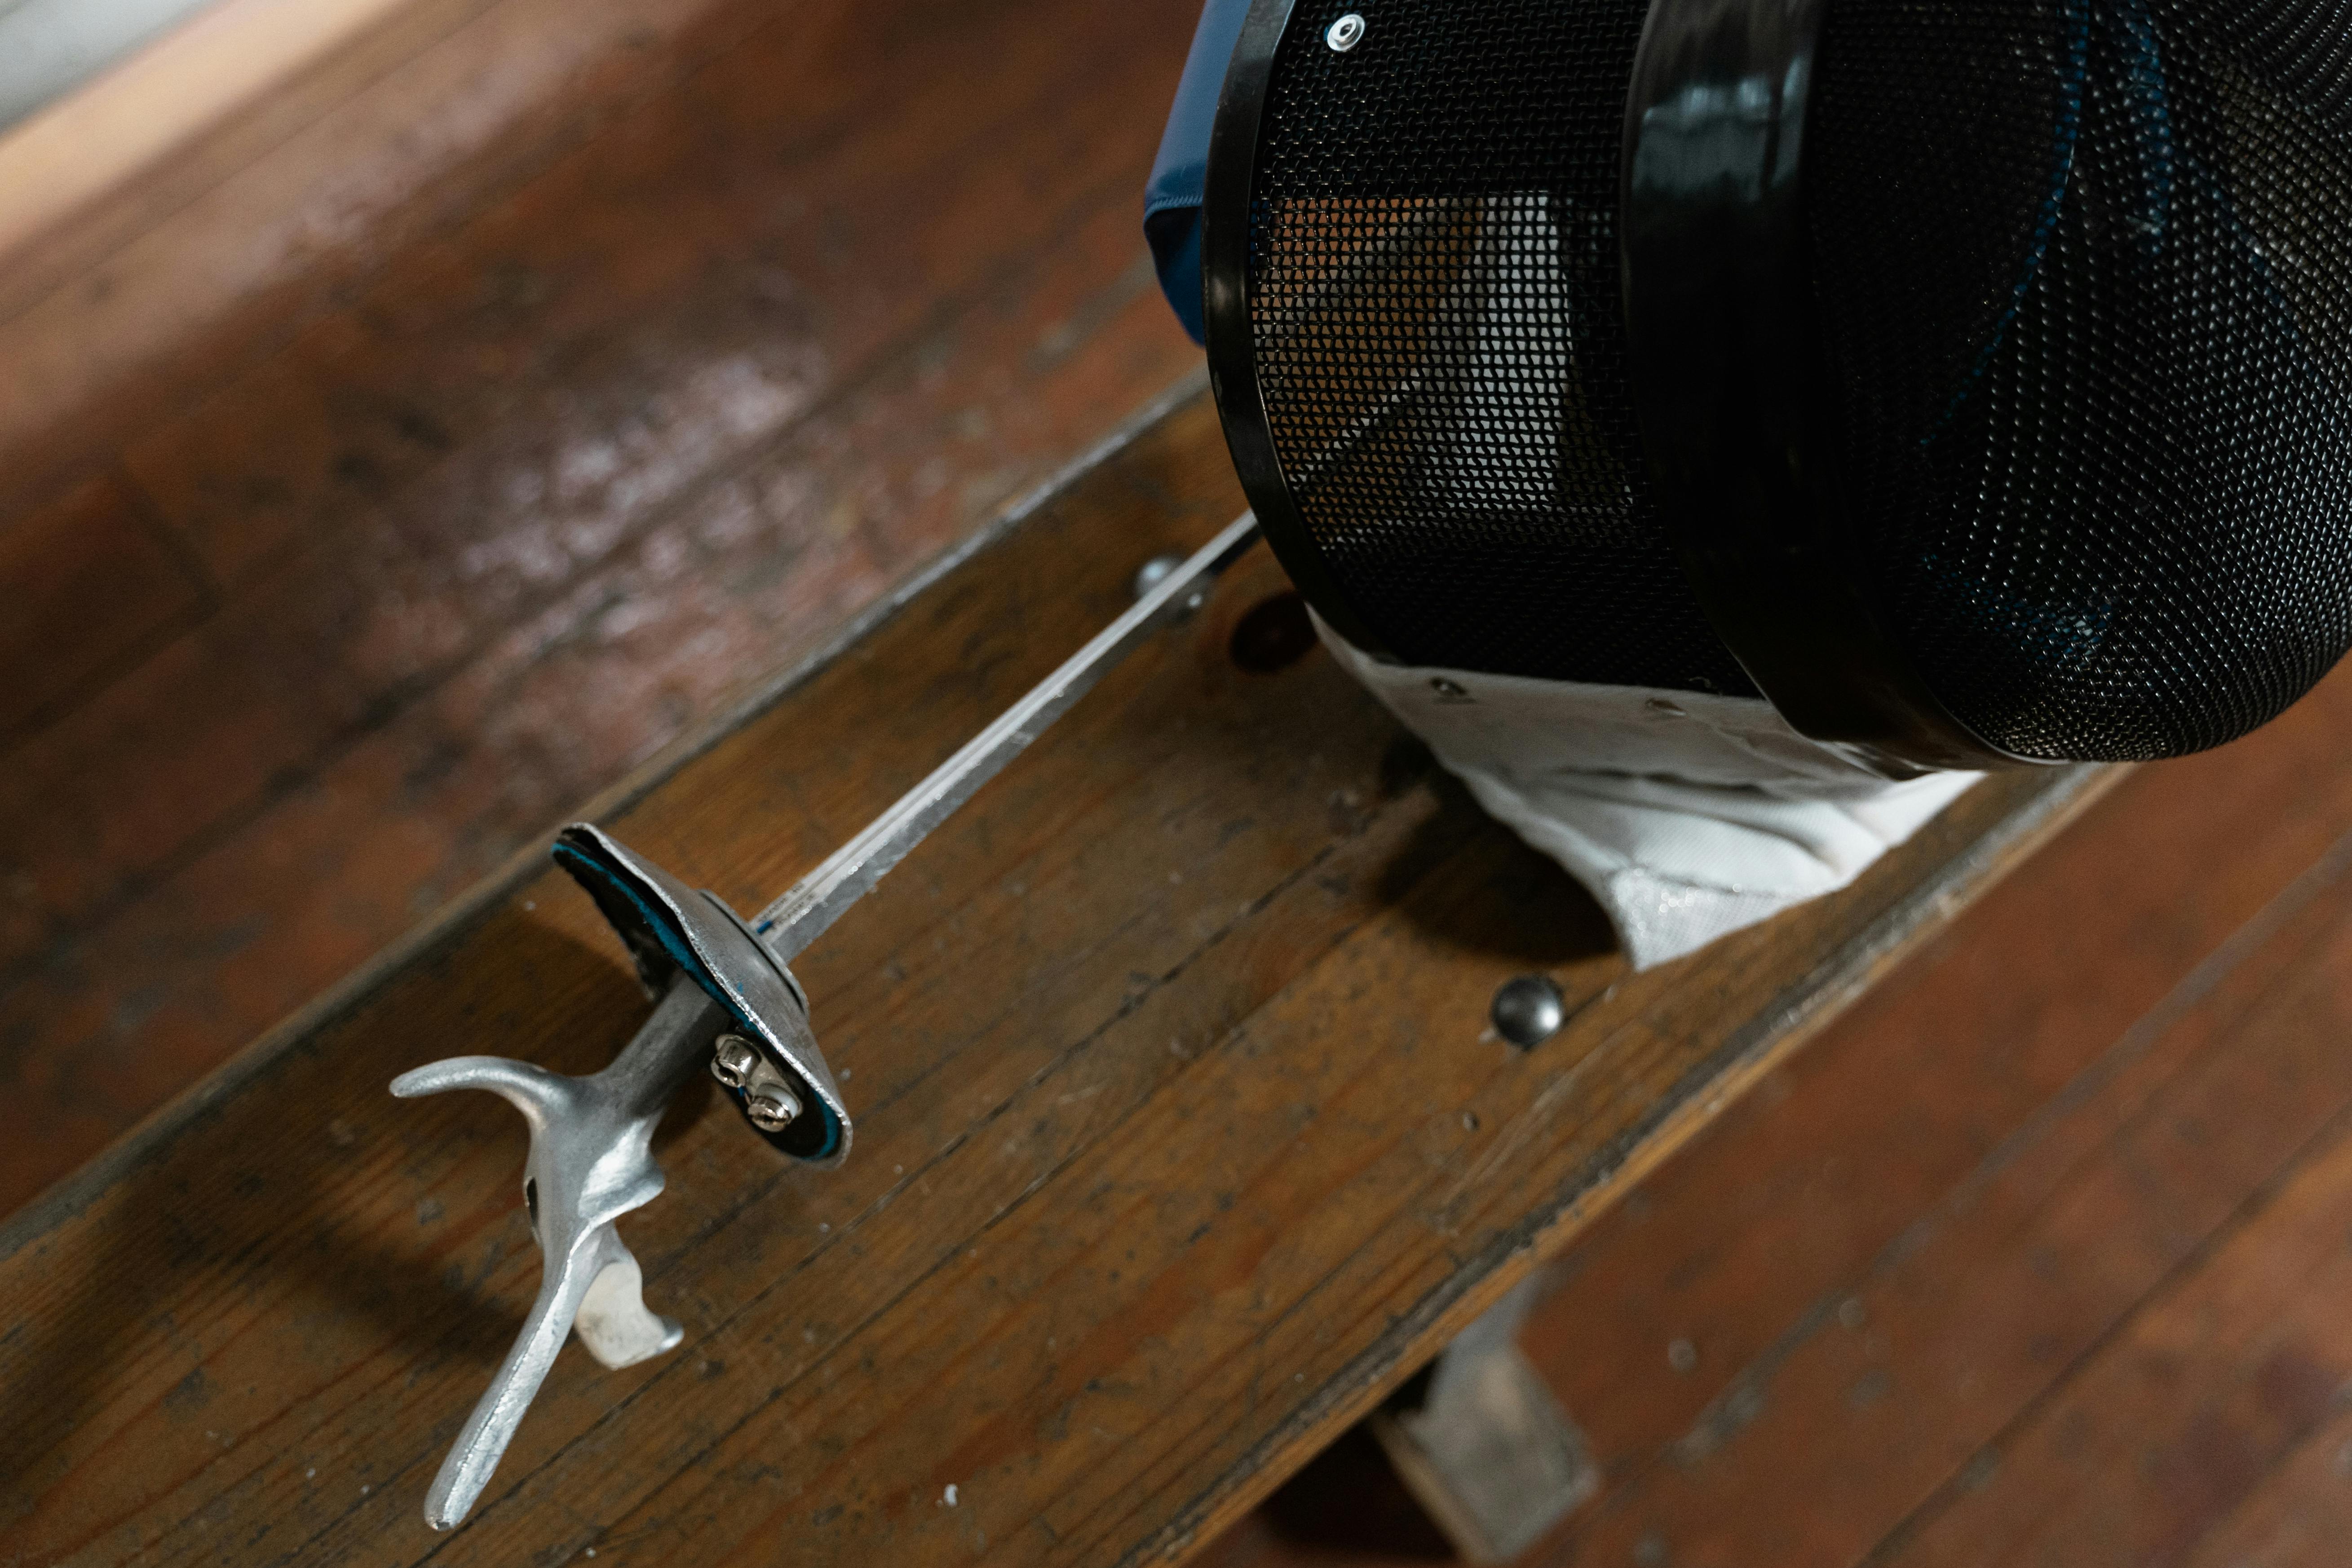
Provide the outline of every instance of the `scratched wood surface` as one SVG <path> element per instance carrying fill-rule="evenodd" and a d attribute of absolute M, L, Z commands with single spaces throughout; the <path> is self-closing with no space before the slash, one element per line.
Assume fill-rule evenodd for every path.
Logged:
<path fill-rule="evenodd" d="M 18 234 L 26 195 L 0 136 L 0 1214 L 12 1210 L 680 734 L 688 731 L 1181 380 L 1200 361 L 1157 293 L 1139 229 L 1139 196 L 1198 7 L 1189 0 L 364 0 L 375 21 L 107 197 Z M 134 80 L 131 115 L 173 107 Z"/>
<path fill-rule="evenodd" d="M 689 1097 L 661 1140 L 669 1192 L 625 1225 L 656 1305 L 687 1323 L 685 1347 L 650 1366 L 608 1374 L 567 1351 L 475 1518 L 445 1541 L 418 1521 L 423 1488 L 513 1331 L 539 1269 L 516 1195 L 522 1139 L 510 1110 L 487 1097 L 396 1104 L 385 1080 L 434 1056 L 486 1048 L 583 1071 L 609 1057 L 646 1011 L 584 897 L 530 868 L 219 1072 L 15 1221 L 0 1243 L 0 1527 L 18 1561 L 176 1562 L 1123 1562 L 1202 1545 L 1890 963 L 2109 781 L 2087 771 L 2026 772 L 1986 784 L 1846 892 L 1650 975 L 1627 975 L 1591 901 L 1477 811 L 1318 650 L 1266 670 L 1292 604 L 1260 554 L 1191 624 L 1120 671 L 807 954 L 799 969 L 861 1129 L 852 1162 L 831 1174 L 782 1165 L 708 1096 Z M 744 908 L 778 890 L 1116 610 L 1138 563 L 1204 538 L 1239 506 L 1212 416 L 1193 396 L 693 756 L 600 816 L 629 842 Z M 1558 978 L 1575 1012 L 1562 1035 L 1525 1055 L 1486 1034 L 1484 1008 L 1500 980 L 1534 968 Z"/>
<path fill-rule="evenodd" d="M 2134 772 L 1576 1239 L 1523 1341 L 1586 1436 L 1601 1473 L 1598 1492 L 1523 1561 L 1532 1568 L 2032 1565 L 2036 1568 L 2340 1568 L 2352 1520 L 2352 1345 L 2343 1308 L 2352 1216 L 2352 670 L 2338 670 L 2279 721 L 2226 749 Z M 1345 1443 L 1219 1543 L 1213 1568 L 1376 1568 L 1431 1555 L 1427 1524 L 1380 1505 L 1381 1461 Z"/>

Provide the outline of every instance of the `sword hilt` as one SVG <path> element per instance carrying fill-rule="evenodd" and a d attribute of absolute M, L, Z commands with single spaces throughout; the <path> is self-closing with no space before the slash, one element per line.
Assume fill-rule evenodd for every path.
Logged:
<path fill-rule="evenodd" d="M 622 1367 L 676 1347 L 683 1331 L 645 1308 L 640 1268 L 614 1228 L 614 1220 L 657 1196 L 665 1180 L 649 1150 L 666 1104 L 699 1063 L 706 1061 L 749 1125 L 777 1151 L 814 1165 L 837 1165 L 851 1145 L 850 1116 L 809 1026 L 807 998 L 786 963 L 1145 637 L 1199 605 L 1209 584 L 1258 538 L 1257 523 L 1246 514 L 1181 563 L 1157 562 L 1138 578 L 1135 605 L 758 917 L 758 932 L 712 893 L 692 889 L 591 824 L 572 824 L 557 836 L 552 857 L 589 892 L 623 942 L 658 1006 L 627 1047 L 599 1074 L 573 1079 L 508 1058 L 462 1056 L 415 1069 L 394 1080 L 392 1092 L 404 1098 L 469 1087 L 498 1092 L 523 1114 L 531 1134 L 523 1194 L 544 1263 L 541 1289 L 516 1343 L 470 1415 L 428 1493 L 425 1516 L 436 1530 L 455 1526 L 478 1498 L 565 1340 L 574 1329 L 603 1364 Z"/>
<path fill-rule="evenodd" d="M 629 1046 L 601 1072 L 579 1079 L 507 1058 L 477 1055 L 446 1059 L 402 1075 L 390 1087 L 402 1099 L 469 1088 L 495 1091 L 520 1111 L 530 1131 L 523 1194 L 544 1265 L 541 1288 L 519 1337 L 465 1425 L 428 1492 L 425 1516 L 436 1530 L 454 1527 L 479 1497 L 566 1339 L 573 1330 L 601 1364 L 619 1369 L 676 1347 L 684 1331 L 644 1306 L 641 1269 L 613 1222 L 659 1195 L 666 1179 L 649 1152 L 652 1135 L 677 1089 L 706 1060 L 751 1127 L 776 1149 L 815 1164 L 837 1164 L 849 1147 L 850 1120 L 808 1026 L 805 997 L 793 976 L 714 895 L 692 891 L 597 828 L 575 824 L 559 836 L 553 856 L 596 900 L 660 1002 Z"/>
<path fill-rule="evenodd" d="M 436 1530 L 454 1527 L 479 1497 L 567 1337 L 576 1328 L 591 1353 L 606 1367 L 625 1367 L 672 1348 L 684 1337 L 679 1324 L 649 1312 L 643 1301 L 641 1268 L 614 1227 L 614 1219 L 651 1201 L 664 1187 L 664 1176 L 650 1155 L 650 1140 L 668 1098 L 659 1088 L 681 1061 L 690 1065 L 719 1031 L 723 1017 L 698 988 L 680 979 L 630 1046 L 610 1067 L 590 1078 L 572 1078 L 508 1058 L 481 1056 L 451 1058 L 404 1074 L 391 1085 L 395 1096 L 412 1098 L 459 1089 L 482 1089 L 499 1094 L 522 1113 L 530 1132 L 523 1195 L 543 1264 L 541 1285 L 518 1339 L 467 1421 L 428 1491 L 425 1517 Z"/>

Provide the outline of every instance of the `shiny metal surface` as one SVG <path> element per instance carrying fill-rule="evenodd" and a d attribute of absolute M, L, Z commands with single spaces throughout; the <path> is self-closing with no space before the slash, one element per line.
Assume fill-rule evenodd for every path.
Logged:
<path fill-rule="evenodd" d="M 1144 598 L 1170 574 L 1183 564 L 1183 557 L 1172 553 L 1154 557 L 1139 568 L 1132 584 L 1132 595 L 1138 600 Z"/>
<path fill-rule="evenodd" d="M 715 1080 L 730 1089 L 743 1088 L 759 1064 L 760 1058 L 749 1041 L 740 1035 L 730 1034 L 720 1037 L 714 1046 L 710 1070 Z"/>
<path fill-rule="evenodd" d="M 747 1121 L 778 1152 L 826 1167 L 845 1159 L 854 1136 L 852 1119 L 810 1026 L 806 995 L 790 972 L 725 903 L 708 892 L 695 890 L 592 824 L 573 824 L 558 836 L 553 855 L 590 893 L 629 949 L 649 993 L 660 994 L 677 973 L 688 973 L 732 1020 L 734 1033 L 757 1057 L 742 1085 L 730 1085 L 731 1098 Z M 793 1118 L 751 1118 L 748 1089 L 755 1082 L 782 1085 L 801 1111 Z"/>
<path fill-rule="evenodd" d="M 746 1121 L 781 1152 L 822 1166 L 837 1163 L 848 1150 L 849 1117 L 806 1022 L 806 997 L 785 964 L 1147 637 L 1198 606 L 1210 583 L 1258 539 L 1256 521 L 1246 513 L 1192 556 L 1151 574 L 1134 605 L 764 913 L 756 934 L 713 895 L 695 892 L 592 825 L 575 824 L 558 838 L 555 857 L 595 899 L 662 1001 L 628 1047 L 603 1072 L 580 1079 L 493 1056 L 455 1058 L 403 1074 L 391 1088 L 402 1099 L 473 1087 L 499 1093 L 522 1112 L 530 1132 L 524 1195 L 544 1260 L 543 1282 L 520 1337 L 465 1426 L 428 1493 L 425 1516 L 436 1530 L 455 1526 L 480 1495 L 563 1342 L 574 1327 L 600 1363 L 619 1368 L 675 1347 L 683 1331 L 643 1307 L 640 1269 L 612 1222 L 659 1194 L 665 1179 L 648 1152 L 651 1135 L 671 1097 L 700 1063 L 732 1094 Z"/>
<path fill-rule="evenodd" d="M 789 1127 L 797 1117 L 800 1110 L 797 1100 L 787 1090 L 780 1086 L 749 1088 L 746 1096 L 746 1113 L 753 1124 L 764 1131 L 780 1131 Z"/>
<path fill-rule="evenodd" d="M 744 1115 L 762 1133 L 776 1134 L 789 1129 L 804 1109 L 790 1080 L 746 1041 L 739 1042 L 749 1058 L 740 1076 L 730 1086 L 741 1089 Z M 724 1037 L 714 1050 L 713 1068 L 715 1077 L 723 1055 L 732 1068 L 741 1058 L 727 1052 L 727 1041 Z"/>
<path fill-rule="evenodd" d="M 520 1111 L 530 1133 L 523 1191 L 543 1260 L 543 1279 L 521 1332 L 467 1421 L 428 1491 L 424 1513 L 435 1530 L 457 1525 L 482 1492 L 562 1346 L 575 1327 L 591 1353 L 606 1367 L 622 1368 L 675 1347 L 683 1336 L 677 1323 L 652 1313 L 643 1304 L 640 1267 L 614 1227 L 615 1219 L 658 1196 L 666 1179 L 650 1154 L 650 1139 L 671 1098 L 726 1022 L 726 1015 L 690 978 L 679 975 L 626 1049 L 595 1076 L 576 1079 L 511 1059 L 483 1056 L 451 1058 L 413 1070 L 394 1080 L 391 1092 L 404 1100 L 468 1088 L 498 1093 Z"/>
<path fill-rule="evenodd" d="M 1350 12 L 1337 18 L 1327 30 L 1324 37 L 1328 47 L 1335 52 L 1343 53 L 1352 49 L 1361 41 L 1366 30 L 1366 20 L 1360 14 Z"/>
<path fill-rule="evenodd" d="M 929 833 L 1167 619 L 1189 610 L 1192 596 L 1255 543 L 1261 532 L 1255 516 L 1245 513 L 1160 581 L 1116 621 L 819 867 L 761 913 L 751 926 L 780 960 L 787 963 L 825 930 Z"/>
<path fill-rule="evenodd" d="M 1522 1049 L 1533 1049 L 1559 1031 L 1566 1019 L 1565 1000 L 1559 986 L 1545 974 L 1529 974 L 1515 977 L 1497 989 L 1490 1009 L 1493 1026 L 1505 1039 Z"/>

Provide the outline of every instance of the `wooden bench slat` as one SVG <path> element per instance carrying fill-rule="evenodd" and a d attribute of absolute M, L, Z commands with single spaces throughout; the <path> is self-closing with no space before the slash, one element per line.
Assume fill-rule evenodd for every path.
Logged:
<path fill-rule="evenodd" d="M 648 1302 L 688 1325 L 679 1352 L 617 1374 L 566 1352 L 471 1521 L 444 1541 L 419 1521 L 422 1491 L 520 1321 L 540 1270 L 518 1201 L 521 1128 L 487 1096 L 394 1103 L 384 1083 L 425 1059 L 479 1049 L 593 1071 L 633 1032 L 646 1007 L 588 901 L 552 871 L 519 875 L 158 1116 L 0 1237 L 0 1531 L 26 1560 L 557 1562 L 593 1546 L 603 1562 L 1114 1562 L 1181 1553 L 1306 1459 L 1861 985 L 2105 785 L 2092 769 L 1993 778 L 1846 891 L 1652 974 L 1628 976 L 1590 899 L 1488 820 L 1319 651 L 1277 674 L 1246 674 L 1227 655 L 1234 623 L 1286 584 L 1263 554 L 1238 567 L 1203 613 L 1123 668 L 841 922 L 798 966 L 860 1131 L 849 1164 L 827 1173 L 782 1165 L 709 1093 L 689 1094 L 657 1144 L 669 1191 L 622 1226 L 646 1268 Z M 1211 411 L 1196 395 L 1093 467 L 842 651 L 602 817 L 636 848 L 745 909 L 777 892 L 1121 607 L 1136 564 L 1204 539 L 1240 508 Z M 1485 1032 L 1492 990 L 1532 967 L 1555 974 L 1576 1011 L 1559 1037 L 1522 1055 Z"/>

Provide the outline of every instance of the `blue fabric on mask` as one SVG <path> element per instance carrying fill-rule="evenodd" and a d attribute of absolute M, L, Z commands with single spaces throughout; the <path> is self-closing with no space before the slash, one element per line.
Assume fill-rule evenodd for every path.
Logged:
<path fill-rule="evenodd" d="M 1144 228 L 1164 294 L 1194 342 L 1204 343 L 1200 216 L 1211 135 L 1227 68 L 1249 9 L 1249 0 L 1206 0 L 1146 189 Z"/>

